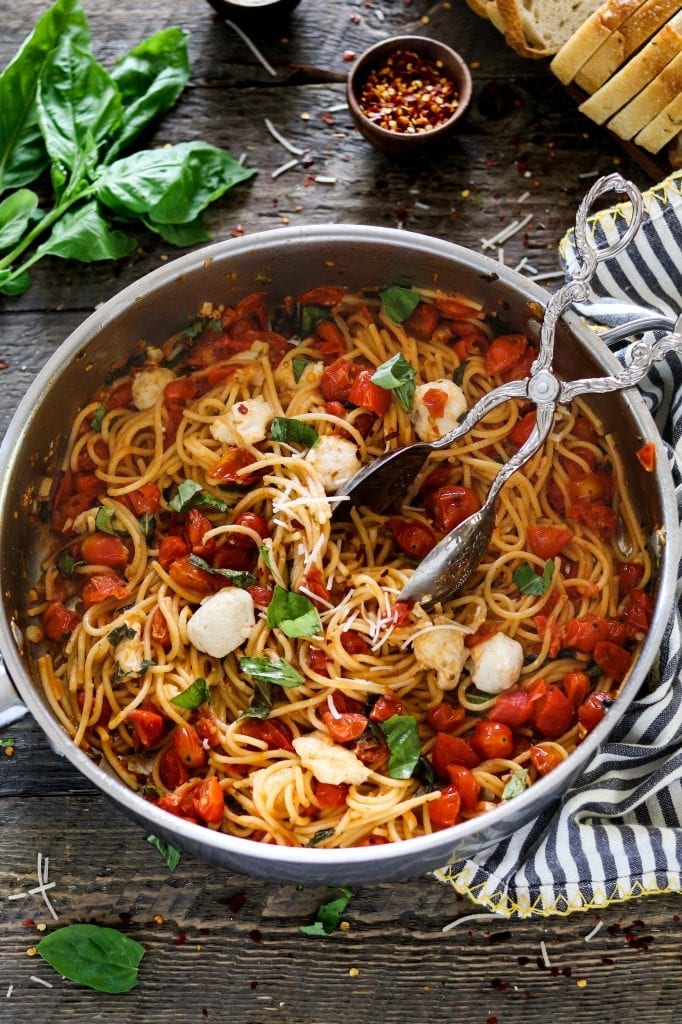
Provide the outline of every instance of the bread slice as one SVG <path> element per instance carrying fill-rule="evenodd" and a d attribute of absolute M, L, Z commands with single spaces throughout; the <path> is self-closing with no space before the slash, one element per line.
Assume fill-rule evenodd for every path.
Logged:
<path fill-rule="evenodd" d="M 682 0 L 647 0 L 619 26 L 609 37 L 583 66 L 575 77 L 575 83 L 590 94 L 596 92 L 599 87 L 624 64 L 627 59 L 635 52 L 672 16 L 682 10 Z"/>
<path fill-rule="evenodd" d="M 595 10 L 602 0 L 497 0 L 497 7 L 502 23 L 506 42 L 521 56 L 535 58 L 549 57 L 557 52 L 565 42 Z"/>
<path fill-rule="evenodd" d="M 682 93 L 678 93 L 676 97 L 654 118 L 643 128 L 635 138 L 635 143 L 650 152 L 657 153 L 669 142 L 677 137 L 681 142 L 677 145 L 682 149 Z M 672 146 L 670 156 L 671 163 L 675 166 L 674 159 L 674 148 Z"/>
<path fill-rule="evenodd" d="M 682 11 L 676 15 L 635 55 L 612 77 L 579 107 L 580 111 L 597 123 L 602 124 L 634 98 L 678 55 L 682 52 Z"/>
<path fill-rule="evenodd" d="M 643 129 L 663 111 L 671 101 L 682 94 L 682 49 L 678 54 L 645 88 L 608 122 L 608 128 L 621 138 L 630 139 Z"/>
<path fill-rule="evenodd" d="M 668 158 L 672 167 L 675 169 L 682 169 L 682 131 L 681 129 L 677 136 L 671 142 L 667 152 Z"/>
<path fill-rule="evenodd" d="M 551 63 L 550 69 L 563 84 L 568 84 L 597 50 L 620 25 L 646 1 L 644 0 L 606 0 L 577 30 L 562 46 Z"/>

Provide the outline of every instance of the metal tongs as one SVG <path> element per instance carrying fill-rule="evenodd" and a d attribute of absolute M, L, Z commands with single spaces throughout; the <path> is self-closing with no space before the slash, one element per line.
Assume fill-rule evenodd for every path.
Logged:
<path fill-rule="evenodd" d="M 560 316 L 572 303 L 586 303 L 589 284 L 598 264 L 625 249 L 640 227 L 643 213 L 642 196 L 635 185 L 618 174 L 612 174 L 597 180 L 581 203 L 576 217 L 575 240 L 579 261 L 570 281 L 552 295 L 546 307 L 541 332 L 539 352 L 528 378 L 499 386 L 479 400 L 458 427 L 433 442 L 419 442 L 385 453 L 354 476 L 343 489 L 353 504 L 367 506 L 381 513 L 404 494 L 431 452 L 450 446 L 497 406 L 511 399 L 523 399 L 536 404 L 536 423 L 528 439 L 495 476 L 483 507 L 449 532 L 419 564 L 398 597 L 399 601 L 420 603 L 427 608 L 444 601 L 458 591 L 478 566 L 489 544 L 494 527 L 495 509 L 500 490 L 513 474 L 529 461 L 545 441 L 553 425 L 557 403 L 566 404 L 582 393 L 604 393 L 634 386 L 643 378 L 653 363 L 672 351 L 682 352 L 682 315 L 678 318 L 670 332 L 651 345 L 641 341 L 633 344 L 628 366 L 613 376 L 562 382 L 554 374 L 551 369 L 556 328 Z M 627 193 L 632 205 L 632 216 L 627 229 L 619 240 L 604 248 L 597 248 L 587 235 L 587 219 L 590 208 L 598 197 L 611 190 Z"/>

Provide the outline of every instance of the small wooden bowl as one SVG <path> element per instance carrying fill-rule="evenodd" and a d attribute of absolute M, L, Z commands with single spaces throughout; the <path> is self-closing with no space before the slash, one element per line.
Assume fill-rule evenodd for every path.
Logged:
<path fill-rule="evenodd" d="M 246 28 L 258 29 L 264 34 L 280 29 L 283 23 L 301 0 L 243 0 L 207 0 L 218 15 L 231 20 Z"/>
<path fill-rule="evenodd" d="M 376 148 L 387 154 L 396 156 L 413 154 L 432 147 L 441 142 L 453 131 L 465 112 L 471 99 L 472 85 L 469 69 L 458 53 L 445 44 L 430 38 L 418 36 L 396 36 L 382 41 L 369 48 L 357 60 L 350 72 L 347 81 L 347 99 L 351 114 L 362 135 Z M 435 127 L 412 133 L 385 128 L 375 122 L 366 114 L 361 105 L 362 92 L 372 71 L 382 65 L 389 56 L 402 51 L 409 51 L 430 64 L 437 63 L 444 76 L 453 82 L 458 94 L 458 104 L 450 116 Z"/>

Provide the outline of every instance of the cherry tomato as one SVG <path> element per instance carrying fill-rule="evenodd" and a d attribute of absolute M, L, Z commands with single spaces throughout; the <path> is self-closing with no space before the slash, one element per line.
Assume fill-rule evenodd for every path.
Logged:
<path fill-rule="evenodd" d="M 197 392 L 197 381 L 193 378 L 188 376 L 178 378 L 169 382 L 164 389 L 164 403 L 168 406 L 185 402 L 194 398 Z"/>
<path fill-rule="evenodd" d="M 103 533 L 95 533 L 85 537 L 81 545 L 81 553 L 84 560 L 91 565 L 104 565 L 111 568 L 120 568 L 127 565 L 130 556 L 128 550 L 119 537 Z"/>
<path fill-rule="evenodd" d="M 471 811 L 475 810 L 479 798 L 480 790 L 480 785 L 471 771 L 467 768 L 461 765 L 452 764 L 448 768 L 448 772 L 452 786 L 454 786 L 460 796 L 462 805 L 465 809 Z"/>
<path fill-rule="evenodd" d="M 390 694 L 380 696 L 373 706 L 369 716 L 372 721 L 379 722 L 386 721 L 395 715 L 401 715 L 403 710 L 402 702 L 394 695 Z"/>
<path fill-rule="evenodd" d="M 425 339 L 429 339 L 437 327 L 439 318 L 439 313 L 437 307 L 430 303 L 420 301 L 413 312 L 404 323 L 405 330 L 410 334 L 415 334 L 419 337 Z"/>
<path fill-rule="evenodd" d="M 170 535 L 163 538 L 160 542 L 158 560 L 162 567 L 167 570 L 173 561 L 189 553 L 189 548 L 187 544 L 181 537 Z"/>
<path fill-rule="evenodd" d="M 567 697 L 574 708 L 578 708 L 583 701 L 590 688 L 590 679 L 585 672 L 577 671 L 573 671 L 566 674 L 562 679 L 561 684 Z"/>
<path fill-rule="evenodd" d="M 364 635 L 353 629 L 342 631 L 340 635 L 340 641 L 342 646 L 349 655 L 369 653 L 370 648 Z"/>
<path fill-rule="evenodd" d="M 433 518 L 436 526 L 444 532 L 448 532 L 475 513 L 480 508 L 480 504 L 474 492 L 470 489 L 460 485 L 450 484 L 438 488 L 428 493 L 424 500 L 426 510 Z"/>
<path fill-rule="evenodd" d="M 311 288 L 297 296 L 298 302 L 302 305 L 315 305 L 327 308 L 331 308 L 341 302 L 347 290 L 344 286 L 334 286 L 324 285 Z"/>
<path fill-rule="evenodd" d="M 595 662 L 606 675 L 617 682 L 621 682 L 625 677 L 629 669 L 631 661 L 630 653 L 610 642 L 601 641 L 595 645 L 593 657 Z"/>
<path fill-rule="evenodd" d="M 391 392 L 371 381 L 372 371 L 366 370 L 361 370 L 354 379 L 349 389 L 347 397 L 348 401 L 355 405 L 363 407 L 378 416 L 383 416 L 391 404 Z"/>
<path fill-rule="evenodd" d="M 653 599 L 647 592 L 637 589 L 632 589 L 629 594 L 622 614 L 622 618 L 628 639 L 640 641 L 648 631 L 653 613 Z M 613 636 L 608 638 L 613 640 Z"/>
<path fill-rule="evenodd" d="M 273 596 L 273 591 L 271 587 L 265 586 L 252 586 L 246 588 L 247 592 L 249 593 L 257 607 L 264 609 L 268 607 L 272 600 Z"/>
<path fill-rule="evenodd" d="M 197 816 L 209 825 L 219 825 L 223 818 L 225 805 L 223 791 L 218 780 L 214 775 L 200 781 L 192 793 L 194 806 Z"/>
<path fill-rule="evenodd" d="M 554 476 L 550 476 L 546 485 L 547 497 L 549 503 L 554 510 L 561 513 L 565 513 L 566 503 L 564 494 Z"/>
<path fill-rule="evenodd" d="M 464 303 L 451 298 L 437 298 L 433 301 L 437 308 L 445 318 L 462 320 L 475 319 L 479 316 L 479 311 L 473 307 Z"/>
<path fill-rule="evenodd" d="M 235 535 L 235 537 L 239 536 L 239 541 L 249 541 L 249 546 L 239 544 L 235 545 L 226 539 L 223 544 L 216 552 L 212 560 L 213 567 L 217 569 L 231 569 L 237 571 L 251 571 L 257 559 L 257 554 L 251 541 L 243 536 Z"/>
<path fill-rule="evenodd" d="M 371 736 L 363 735 L 358 740 L 353 747 L 353 751 L 360 761 L 372 770 L 384 774 L 388 766 L 389 752 L 387 744 L 381 740 Z"/>
<path fill-rule="evenodd" d="M 529 341 L 525 336 L 518 334 L 498 336 L 491 344 L 485 356 L 485 364 L 486 372 L 490 375 L 500 374 L 511 369 L 523 354 Z"/>
<path fill-rule="evenodd" d="M 186 767 L 194 769 L 203 766 L 206 760 L 206 753 L 203 747 L 202 742 L 195 728 L 190 724 L 177 725 L 173 735 L 173 742 L 175 750 L 180 760 Z"/>
<path fill-rule="evenodd" d="M 581 440 L 593 443 L 598 442 L 598 436 L 590 420 L 583 416 L 578 416 L 575 420 L 572 431 L 575 436 Z"/>
<path fill-rule="evenodd" d="M 536 415 L 535 410 L 527 413 L 518 420 L 509 435 L 510 442 L 519 448 L 527 441 L 531 434 L 536 422 Z"/>
<path fill-rule="evenodd" d="M 347 401 L 352 383 L 360 369 L 359 365 L 344 358 L 339 358 L 324 370 L 320 383 L 320 387 L 325 400 Z"/>
<path fill-rule="evenodd" d="M 247 718 L 240 724 L 239 732 L 260 740 L 265 743 L 270 750 L 285 750 L 293 753 L 292 736 L 291 731 L 285 723 L 275 719 L 262 720 L 254 718 Z"/>
<path fill-rule="evenodd" d="M 654 472 L 656 467 L 656 450 L 654 442 L 649 442 L 635 452 L 636 457 L 644 469 L 650 473 Z"/>
<path fill-rule="evenodd" d="M 194 725 L 198 734 L 202 740 L 207 740 L 211 747 L 216 747 L 220 745 L 220 733 L 213 713 L 206 706 L 201 706 L 197 713 L 197 716 Z"/>
<path fill-rule="evenodd" d="M 322 650 L 318 648 L 310 647 L 307 652 L 306 659 L 308 666 L 315 674 L 329 677 L 328 666 L 328 661 Z"/>
<path fill-rule="evenodd" d="M 215 537 L 204 541 L 204 535 L 213 528 L 210 520 L 194 507 L 187 514 L 184 531 L 187 542 L 193 554 L 198 556 L 205 560 L 211 558 L 215 551 L 216 545 Z"/>
<path fill-rule="evenodd" d="M 477 629 L 474 633 L 465 635 L 464 643 L 466 648 L 471 649 L 495 635 L 499 632 L 501 627 L 500 623 L 490 620 L 486 620 Z"/>
<path fill-rule="evenodd" d="M 211 390 L 220 384 L 234 376 L 237 368 L 235 365 L 214 365 L 208 367 L 206 379 Z"/>
<path fill-rule="evenodd" d="M 585 501 L 570 505 L 567 510 L 568 517 L 577 521 L 593 531 L 602 539 L 609 539 L 615 536 L 616 528 L 616 516 L 614 510 L 600 502 L 593 502 Z"/>
<path fill-rule="evenodd" d="M 271 536 L 271 530 L 265 518 L 253 512 L 246 512 L 238 515 L 234 521 L 234 525 L 246 527 L 251 529 L 255 532 L 263 539 Z M 240 542 L 251 545 L 254 542 L 249 538 L 243 535 L 235 535 L 233 539 L 236 544 Z"/>
<path fill-rule="evenodd" d="M 389 518 L 386 524 L 391 531 L 395 541 L 399 548 L 411 557 L 416 558 L 422 558 L 432 550 L 438 539 L 434 531 L 426 524 L 413 520 L 405 520 L 397 518 Z"/>
<path fill-rule="evenodd" d="M 578 710 L 578 720 L 588 732 L 592 731 L 599 723 L 603 718 L 606 711 L 613 699 L 613 695 L 605 692 L 595 691 L 581 704 Z"/>
<path fill-rule="evenodd" d="M 488 759 L 509 757 L 513 754 L 514 746 L 513 730 L 506 724 L 488 719 L 478 721 L 473 735 L 470 739 L 471 746 L 481 759 Z"/>
<path fill-rule="evenodd" d="M 591 653 L 594 649 L 596 642 L 607 641 L 621 645 L 627 641 L 627 632 L 620 623 L 595 616 L 589 613 L 578 618 L 570 620 L 563 627 L 561 636 L 563 646 L 573 648 L 582 653 Z"/>
<path fill-rule="evenodd" d="M 340 355 L 346 351 L 346 343 L 343 335 L 337 325 L 332 320 L 326 320 L 317 325 L 315 334 L 318 339 L 318 348 L 321 354 L 326 355 Z"/>
<path fill-rule="evenodd" d="M 419 493 L 420 497 L 424 498 L 430 493 L 438 489 L 443 486 L 452 482 L 452 468 L 449 463 L 444 462 L 426 476 L 419 489 Z"/>
<path fill-rule="evenodd" d="M 184 556 L 172 562 L 168 570 L 171 579 L 180 587 L 201 594 L 208 594 L 214 592 L 222 587 L 223 581 L 220 576 L 214 576 L 202 569 L 191 564 L 188 556 Z"/>
<path fill-rule="evenodd" d="M 49 639 L 59 643 L 67 641 L 72 632 L 81 620 L 80 614 L 67 608 L 58 602 L 48 605 L 43 616 L 43 628 L 46 635 Z"/>
<path fill-rule="evenodd" d="M 556 739 L 568 730 L 574 719 L 575 712 L 572 704 L 563 692 L 554 684 L 549 684 L 546 690 L 534 703 L 532 721 L 534 728 L 540 735 L 550 739 Z"/>
<path fill-rule="evenodd" d="M 566 456 L 560 456 L 560 461 L 571 481 L 578 481 L 587 475 L 588 471 L 574 459 Z M 580 458 L 589 465 L 589 471 L 594 471 L 596 464 L 596 454 L 590 449 L 579 447 L 575 447 L 572 453 Z"/>
<path fill-rule="evenodd" d="M 619 595 L 625 596 L 638 586 L 644 575 L 644 566 L 638 563 L 623 563 L 618 567 Z"/>
<path fill-rule="evenodd" d="M 345 806 L 349 787 L 345 784 L 336 784 L 322 783 L 315 779 L 313 781 L 313 791 L 320 808 L 324 810 L 330 810 L 339 808 Z"/>
<path fill-rule="evenodd" d="M 538 355 L 538 350 L 530 345 L 524 352 L 522 356 L 507 370 L 501 373 L 502 380 L 506 383 L 527 378 L 530 374 L 531 367 Z"/>
<path fill-rule="evenodd" d="M 432 827 L 437 831 L 457 824 L 461 807 L 461 800 L 460 793 L 454 785 L 449 785 L 440 791 L 440 795 L 428 803 L 428 812 Z"/>
<path fill-rule="evenodd" d="M 432 387 L 427 390 L 422 397 L 423 403 L 426 407 L 431 418 L 436 419 L 443 415 L 448 399 L 448 395 L 446 391 L 436 387 Z"/>
<path fill-rule="evenodd" d="M 487 714 L 487 720 L 494 722 L 499 722 L 514 727 L 525 725 L 530 719 L 533 712 L 533 706 L 528 692 L 523 689 L 513 689 L 499 694 L 494 705 Z"/>
<path fill-rule="evenodd" d="M 144 514 L 154 514 L 157 510 L 159 506 L 161 498 L 161 493 L 159 488 L 155 483 L 150 482 L 125 495 L 124 499 L 136 515 L 140 516 Z"/>
<path fill-rule="evenodd" d="M 163 729 L 164 720 L 161 715 L 151 710 L 137 708 L 128 713 L 126 719 L 133 727 L 137 740 L 141 746 L 148 748 L 153 747 L 160 739 Z"/>
<path fill-rule="evenodd" d="M 95 498 L 105 489 L 105 485 L 94 473 L 78 472 L 73 476 L 73 485 L 76 494 L 86 496 L 91 499 Z"/>
<path fill-rule="evenodd" d="M 475 767 L 479 764 L 481 759 L 468 742 L 460 737 L 454 737 L 445 732 L 437 732 L 431 756 L 432 764 L 435 774 L 439 777 L 444 779 L 448 778 L 448 767 L 452 764 L 461 764 L 470 769 Z"/>
<path fill-rule="evenodd" d="M 442 702 L 429 709 L 427 718 L 429 726 L 436 732 L 449 732 L 461 725 L 466 716 L 465 709 L 459 705 L 454 705 L 447 702 Z"/>
<path fill-rule="evenodd" d="M 559 753 L 554 748 L 544 744 L 532 745 L 530 751 L 530 760 L 540 775 L 546 775 L 561 763 L 563 759 Z"/>
<path fill-rule="evenodd" d="M 115 388 L 104 395 L 102 399 L 102 403 L 108 411 L 121 408 L 128 408 L 132 406 L 132 382 L 128 381 L 119 385 Z"/>
<path fill-rule="evenodd" d="M 569 479 L 567 485 L 568 492 L 572 501 L 577 503 L 586 502 L 593 503 L 597 502 L 605 504 L 611 501 L 613 490 L 613 477 L 602 470 L 583 474 L 579 479 Z"/>
<path fill-rule="evenodd" d="M 349 743 L 359 738 L 367 727 L 368 719 L 364 714 L 354 713 L 343 713 L 336 717 L 327 709 L 321 713 L 321 718 L 333 740 L 339 743 Z"/>
<path fill-rule="evenodd" d="M 169 790 L 173 790 L 188 781 L 190 777 L 189 773 L 179 758 L 173 746 L 169 746 L 164 751 L 159 760 L 159 776 L 164 786 Z"/>
<path fill-rule="evenodd" d="M 255 474 L 243 473 L 244 469 L 255 462 L 256 460 L 250 453 L 240 448 L 234 447 L 228 449 L 225 453 L 213 466 L 209 473 L 210 478 L 225 483 L 231 483 L 243 486 L 248 486 L 254 483 L 259 477 Z"/>
<path fill-rule="evenodd" d="M 113 597 L 117 600 L 122 600 L 130 597 L 130 591 L 123 581 L 116 577 L 107 575 L 92 575 L 83 589 L 82 596 L 83 605 L 87 609 L 108 598 Z"/>
<path fill-rule="evenodd" d="M 543 643 L 548 629 L 550 634 L 550 641 L 548 649 L 549 658 L 555 658 L 561 647 L 561 633 L 557 626 L 554 616 L 539 613 L 533 616 L 533 620 L 539 637 Z M 549 605 L 552 600 L 552 594 L 546 604 Z"/>
<path fill-rule="evenodd" d="M 399 601 L 391 604 L 391 620 L 397 628 L 404 626 L 408 623 L 413 603 L 411 602 Z"/>
<path fill-rule="evenodd" d="M 537 524 L 528 526 L 527 531 L 528 542 L 531 550 L 534 554 L 543 559 L 549 559 L 555 557 L 575 535 L 571 531 L 564 527 Z"/>
<path fill-rule="evenodd" d="M 158 644 L 166 649 L 170 647 L 171 643 L 167 620 L 158 606 L 152 616 L 150 628 L 150 635 L 153 642 Z"/>
<path fill-rule="evenodd" d="M 327 607 L 330 596 L 322 572 L 318 566 L 312 565 L 305 574 L 300 581 L 301 585 L 313 595 L 313 600 L 316 604 L 316 599 L 319 599 L 322 603 L 321 607 Z"/>
<path fill-rule="evenodd" d="M 327 401 L 325 404 L 325 412 L 329 415 L 334 416 L 340 419 L 346 419 L 346 410 L 342 403 L 338 401 Z"/>

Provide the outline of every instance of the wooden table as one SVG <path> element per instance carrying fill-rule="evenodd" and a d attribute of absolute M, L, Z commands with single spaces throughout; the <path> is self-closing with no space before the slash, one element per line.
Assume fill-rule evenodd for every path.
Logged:
<path fill-rule="evenodd" d="M 34 886 L 37 852 L 48 856 L 57 885 L 51 894 L 62 923 L 86 920 L 116 926 L 148 945 L 138 988 L 123 996 L 105 996 L 60 980 L 41 960 L 27 957 L 49 915 L 39 899 L 0 902 L 0 1020 L 23 1022 L 220 1022 L 311 1024 L 364 1021 L 496 1024 L 617 1022 L 624 1018 L 662 1024 L 679 1019 L 680 968 L 678 901 L 670 896 L 613 907 L 599 915 L 605 926 L 589 945 L 584 940 L 599 918 L 593 913 L 521 922 L 478 922 L 444 934 L 444 924 L 475 909 L 433 878 L 359 889 L 344 916 L 351 927 L 322 940 L 304 937 L 298 929 L 330 893 L 238 877 L 186 855 L 171 875 L 143 833 L 52 752 L 38 727 L 28 718 L 10 729 L 17 741 L 15 755 L 0 762 L 0 896 Z M 382 6 L 338 0 L 302 0 L 286 33 L 258 39 L 278 74 L 273 79 L 203 1 L 84 0 L 97 57 L 107 64 L 152 32 L 173 23 L 189 30 L 193 78 L 181 101 L 158 128 L 153 144 L 200 138 L 245 155 L 261 173 L 211 209 L 207 220 L 216 238 L 291 224 L 346 222 L 388 225 L 439 236 L 475 248 L 515 218 L 532 212 L 532 223 L 503 246 L 508 265 L 526 257 L 539 274 L 557 270 L 556 248 L 592 175 L 620 168 L 644 188 L 651 182 L 602 132 L 582 117 L 542 64 L 522 61 L 459 0 L 430 9 L 425 0 L 388 0 Z M 459 133 L 437 156 L 400 163 L 377 154 L 357 135 L 345 111 L 325 112 L 344 100 L 345 51 L 358 52 L 378 39 L 412 27 L 455 44 L 474 71 L 474 103 Z M 141 231 L 138 249 L 126 260 L 87 266 L 55 259 L 39 263 L 27 294 L 0 303 L 1 425 L 4 430 L 25 388 L 56 346 L 97 304 L 174 254 L 167 245 Z M 1 3 L 0 66 L 5 65 L 47 4 L 40 0 Z M 311 150 L 315 163 L 272 179 L 271 172 L 290 157 L 263 127 L 266 116 L 292 141 Z M 52 990 L 30 980 L 32 974 L 54 983 Z M 553 967 L 542 964 L 543 939 Z M 315 184 L 316 175 L 334 179 L 334 184 Z"/>

